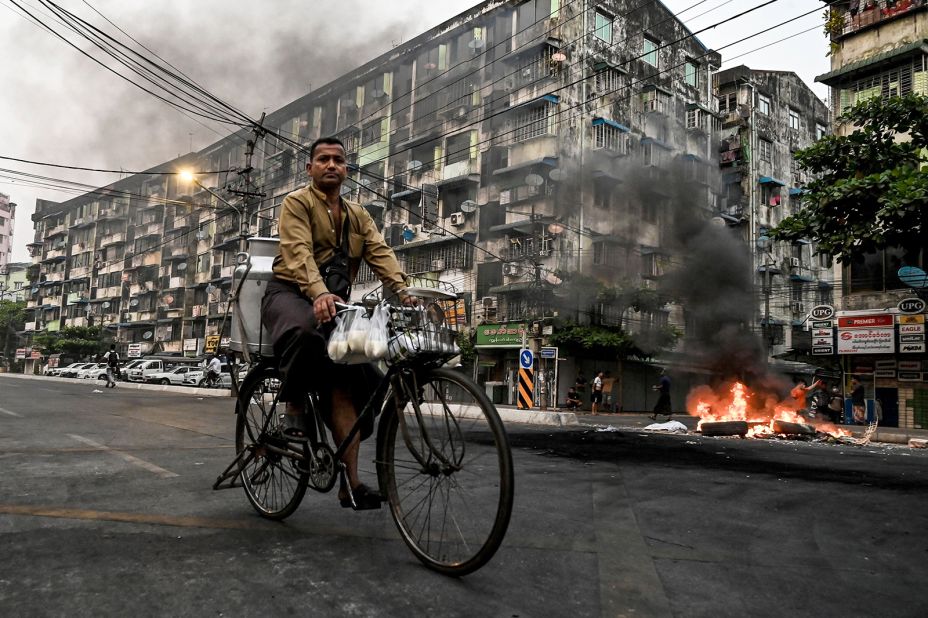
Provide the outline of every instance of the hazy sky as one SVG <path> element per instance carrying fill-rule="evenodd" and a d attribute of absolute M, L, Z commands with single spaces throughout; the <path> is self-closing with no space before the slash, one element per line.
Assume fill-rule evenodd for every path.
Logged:
<path fill-rule="evenodd" d="M 476 4 L 473 0 L 346 0 L 322 5 L 308 0 L 269 0 L 259 3 L 236 0 L 57 0 L 58 4 L 116 37 L 118 33 L 94 12 L 94 8 L 219 97 L 257 118 L 263 110 L 271 111 L 384 52 L 400 41 L 410 39 Z M 95 168 L 141 170 L 218 140 L 229 131 L 218 124 L 207 128 L 110 73 L 52 35 L 19 16 L 11 0 L 0 0 L 0 156 Z M 741 38 L 761 32 L 750 40 L 721 50 L 724 66 L 746 64 L 752 68 L 796 71 L 823 99 L 828 93 L 813 77 L 829 70 L 821 11 L 772 31 L 769 27 L 817 7 L 817 0 L 779 0 L 772 5 L 697 36 L 714 50 Z M 29 261 L 25 245 L 33 239 L 31 215 L 37 198 L 64 201 L 76 193 L 29 186 L 0 177 L 0 190 L 18 204 L 12 261 Z M 693 32 L 763 3 L 768 0 L 665 0 Z M 100 186 L 115 181 L 119 176 L 70 171 L 0 160 L 0 167 Z M 740 58 L 734 57 L 812 27 L 812 31 Z M 14 0 L 29 10 L 45 12 L 37 0 Z"/>

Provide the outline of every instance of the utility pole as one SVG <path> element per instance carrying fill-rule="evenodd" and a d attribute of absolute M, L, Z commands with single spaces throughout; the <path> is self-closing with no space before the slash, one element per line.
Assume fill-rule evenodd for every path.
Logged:
<path fill-rule="evenodd" d="M 250 218 L 261 198 L 267 195 L 263 192 L 255 191 L 251 175 L 254 170 L 252 163 L 256 142 L 264 137 L 267 132 L 262 125 L 266 116 L 266 112 L 262 112 L 260 119 L 253 129 L 253 137 L 247 141 L 245 155 L 245 167 L 237 173 L 241 179 L 242 189 L 228 188 L 229 192 L 242 198 L 242 208 L 239 213 L 240 219 L 239 252 L 245 252 L 247 248 L 247 238 L 251 235 L 249 225 Z"/>

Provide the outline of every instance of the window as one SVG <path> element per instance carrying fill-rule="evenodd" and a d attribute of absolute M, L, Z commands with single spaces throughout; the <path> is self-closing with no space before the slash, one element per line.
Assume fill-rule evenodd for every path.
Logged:
<path fill-rule="evenodd" d="M 515 123 L 515 130 L 513 134 L 513 141 L 519 142 L 544 135 L 552 134 L 555 110 L 555 104 L 547 103 L 543 105 L 533 106 L 521 112 L 516 116 Z"/>
<path fill-rule="evenodd" d="M 669 105 L 670 99 L 669 95 L 653 88 L 642 93 L 643 110 L 646 112 L 652 112 L 667 113 Z"/>
<path fill-rule="evenodd" d="M 626 154 L 626 146 L 627 142 L 625 133 L 618 128 L 603 122 L 593 126 L 593 137 L 594 149 L 602 149 L 611 151 L 617 153 Z"/>
<path fill-rule="evenodd" d="M 737 93 L 735 92 L 728 93 L 719 95 L 719 103 L 718 108 L 720 113 L 731 113 L 737 111 Z"/>
<path fill-rule="evenodd" d="M 766 115 L 770 114 L 771 105 L 770 98 L 762 94 L 758 94 L 758 106 L 757 108 L 759 112 Z"/>
<path fill-rule="evenodd" d="M 761 138 L 758 143 L 758 153 L 760 161 L 771 162 L 772 160 L 772 147 L 773 145 L 771 141 Z"/>
<path fill-rule="evenodd" d="M 703 129 L 703 117 L 701 111 L 697 108 L 686 110 L 686 129 Z"/>
<path fill-rule="evenodd" d="M 642 59 L 648 64 L 655 67 L 658 67 L 658 49 L 659 45 L 658 42 L 646 36 L 643 41 L 643 48 Z"/>
<path fill-rule="evenodd" d="M 594 265 L 603 266 L 617 267 L 621 264 L 622 258 L 621 247 L 615 243 L 605 242 L 593 242 L 593 261 Z"/>
<path fill-rule="evenodd" d="M 621 81 L 622 75 L 618 70 L 611 68 L 607 68 L 597 72 L 595 79 L 595 91 L 600 96 L 613 93 L 621 87 L 622 83 Z"/>
<path fill-rule="evenodd" d="M 925 55 L 920 55 L 905 63 L 871 76 L 858 80 L 840 92 L 840 104 L 839 108 L 841 112 L 859 102 L 874 97 L 879 97 L 885 100 L 893 96 L 904 96 L 913 92 L 920 94 L 928 94 L 928 72 L 925 65 L 928 60 Z"/>
<path fill-rule="evenodd" d="M 593 202 L 596 207 L 607 209 L 611 208 L 613 201 L 613 189 L 615 185 L 613 181 L 609 181 L 604 179 L 597 179 L 593 184 Z"/>
<path fill-rule="evenodd" d="M 687 61 L 684 66 L 684 82 L 688 85 L 694 87 L 698 87 L 698 65 L 691 61 Z"/>
<path fill-rule="evenodd" d="M 361 142 L 362 147 L 372 144 L 380 142 L 382 135 L 382 122 L 380 118 L 370 123 L 362 129 Z"/>
<path fill-rule="evenodd" d="M 820 140 L 827 135 L 827 129 L 824 125 L 816 123 L 816 140 Z"/>
<path fill-rule="evenodd" d="M 466 132 L 451 136 L 447 139 L 446 146 L 446 164 L 450 165 L 456 163 L 469 160 L 471 158 L 471 132 Z"/>
<path fill-rule="evenodd" d="M 791 109 L 789 111 L 789 125 L 790 129 L 798 131 L 800 128 L 800 116 L 798 111 Z"/>
<path fill-rule="evenodd" d="M 595 10 L 594 35 L 599 39 L 607 43 L 611 44 L 613 40 L 613 16 L 599 10 Z"/>

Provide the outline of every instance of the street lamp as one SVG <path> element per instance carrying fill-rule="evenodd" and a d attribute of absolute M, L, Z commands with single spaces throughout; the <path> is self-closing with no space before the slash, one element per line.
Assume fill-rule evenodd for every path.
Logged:
<path fill-rule="evenodd" d="M 246 251 L 246 239 L 250 234 L 244 206 L 234 204 L 221 196 L 216 192 L 202 184 L 196 177 L 194 173 L 188 170 L 181 170 L 178 177 L 185 182 L 191 183 L 210 194 L 224 204 L 234 210 L 239 217 L 240 221 L 240 251 Z"/>

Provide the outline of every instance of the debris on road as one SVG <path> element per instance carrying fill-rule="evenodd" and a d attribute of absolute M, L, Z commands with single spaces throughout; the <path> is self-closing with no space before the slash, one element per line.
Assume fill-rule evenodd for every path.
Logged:
<path fill-rule="evenodd" d="M 908 446 L 914 448 L 928 448 L 928 439 L 912 438 L 908 441 Z"/>
<path fill-rule="evenodd" d="M 650 431 L 656 431 L 676 433 L 689 433 L 687 428 L 682 422 L 671 420 L 663 423 L 654 423 L 646 426 L 643 430 Z"/>

